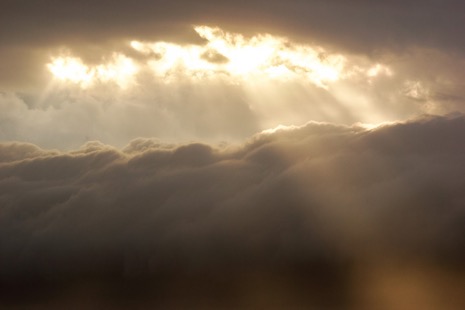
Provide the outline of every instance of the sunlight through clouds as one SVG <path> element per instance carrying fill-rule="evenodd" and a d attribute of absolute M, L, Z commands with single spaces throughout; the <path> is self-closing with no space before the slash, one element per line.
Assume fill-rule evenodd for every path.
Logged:
<path fill-rule="evenodd" d="M 94 77 L 94 72 L 87 66 L 78 58 L 72 57 L 57 57 L 49 64 L 47 66 L 50 71 L 57 79 L 65 81 L 69 81 L 75 83 L 80 84 L 84 87 L 88 86 Z"/>
<path fill-rule="evenodd" d="M 403 111 L 392 115 L 386 112 L 386 101 L 384 95 L 387 89 L 396 91 L 401 97 L 410 98 L 409 93 L 403 91 L 402 81 L 394 82 L 394 68 L 380 60 L 352 54 L 343 54 L 318 46 L 292 41 L 288 38 L 266 34 L 245 35 L 226 31 L 218 27 L 194 26 L 194 30 L 201 40 L 198 44 L 163 41 L 122 41 L 122 48 L 113 52 L 112 57 L 94 57 L 94 64 L 87 63 L 71 50 L 67 55 L 55 58 L 47 65 L 56 82 L 48 97 L 63 96 L 59 94 L 61 87 L 76 86 L 86 92 L 69 94 L 70 102 L 79 102 L 81 106 L 98 98 L 97 102 L 112 102 L 111 109 L 120 119 L 119 123 L 128 121 L 128 115 L 142 114 L 137 116 L 137 122 L 126 125 L 125 132 L 151 132 L 155 135 L 171 139 L 199 137 L 211 139 L 222 136 L 244 138 L 252 133 L 281 125 L 301 125 L 309 120 L 349 125 L 358 122 L 374 124 L 393 120 L 408 113 Z M 212 110 L 206 107 L 214 107 L 214 113 L 204 113 Z M 140 121 L 151 114 L 151 120 Z M 121 112 L 128 107 L 129 102 L 132 110 Z M 395 80 L 402 80 L 402 76 L 396 75 Z M 238 122 L 242 123 L 240 127 L 232 126 Z M 152 123 L 155 118 L 160 127 Z M 131 138 L 138 136 L 131 133 Z M 137 106 L 140 111 L 133 110 Z"/>
<path fill-rule="evenodd" d="M 459 30 L 465 27 L 465 0 L 420 1 L 316 0 L 178 1 L 156 0 L 110 1 L 43 0 L 39 1 L 5 0 L 0 17 L 0 309 L 282 309 L 413 310 L 465 310 L 465 37 Z"/>
<path fill-rule="evenodd" d="M 393 73 L 392 72 L 390 68 L 386 66 L 379 64 L 377 64 L 368 69 L 367 74 L 368 77 L 375 77 L 379 75 L 383 75 L 392 76 Z"/>
<path fill-rule="evenodd" d="M 94 82 L 113 82 L 123 89 L 129 86 L 132 81 L 133 76 L 139 71 L 133 60 L 121 54 L 114 54 L 110 62 L 104 64 L 100 64 L 96 66 L 89 66 L 83 63 L 81 59 L 74 57 L 56 57 L 47 66 L 50 71 L 57 79 L 74 83 L 79 85 L 84 88 L 91 86 Z"/>
<path fill-rule="evenodd" d="M 217 27 L 195 26 L 195 30 L 201 37 L 208 41 L 202 46 L 190 45 L 184 46 L 162 42 L 148 43 L 132 41 L 131 46 L 136 50 L 146 55 L 152 55 L 157 58 L 148 63 L 156 74 L 164 76 L 185 75 L 196 77 L 226 76 L 234 79 L 245 80 L 252 78 L 261 78 L 287 80 L 292 79 L 304 79 L 320 87 L 326 88 L 328 83 L 338 80 L 346 62 L 345 56 L 335 54 L 327 54 L 322 48 L 318 48 L 290 43 L 287 39 L 270 35 L 258 35 L 248 38 L 240 34 L 227 33 Z"/>
<path fill-rule="evenodd" d="M 252 79 L 307 82 L 324 89 L 328 89 L 331 84 L 351 76 L 346 73 L 352 71 L 355 64 L 351 64 L 347 57 L 341 54 L 331 53 L 320 47 L 294 43 L 283 37 L 279 37 L 268 34 L 260 34 L 250 37 L 224 31 L 218 27 L 197 26 L 193 28 L 199 36 L 205 40 L 205 44 L 188 44 L 184 45 L 161 41 L 155 42 L 144 42 L 134 40 L 128 43 L 134 51 L 145 56 L 147 60 L 139 62 L 122 54 L 115 53 L 111 61 L 95 66 L 85 65 L 82 60 L 76 57 L 56 57 L 47 65 L 49 70 L 57 79 L 77 84 L 86 89 L 96 81 L 103 82 L 115 82 L 120 88 L 126 88 L 134 79 L 138 71 L 138 66 L 149 69 L 153 75 L 167 83 L 175 82 L 181 79 L 195 81 L 210 79 L 220 79 L 233 84 L 246 83 Z M 363 69 L 367 76 L 372 78 L 382 74 L 391 75 L 391 69 L 381 64 L 375 64 Z"/>

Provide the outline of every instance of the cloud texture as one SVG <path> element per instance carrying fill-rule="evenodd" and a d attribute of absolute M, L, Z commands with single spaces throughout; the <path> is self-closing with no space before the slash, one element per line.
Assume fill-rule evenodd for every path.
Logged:
<path fill-rule="evenodd" d="M 348 48 L 367 51 L 388 47 L 401 47 L 407 45 L 450 48 L 464 51 L 464 40 L 458 30 L 463 23 L 463 2 L 456 0 L 403 1 L 393 0 L 378 2 L 363 0 L 344 1 L 338 0 L 327 1 L 317 0 L 306 1 L 294 0 L 284 2 L 275 0 L 269 1 L 257 0 L 235 3 L 220 1 L 205 0 L 196 2 L 186 1 L 171 2 L 162 0 L 151 1 L 141 0 L 116 4 L 109 0 L 93 1 L 82 1 L 78 4 L 69 0 L 59 2 L 51 0 L 34 3 L 23 1 L 6 0 L 6 10 L 1 11 L 1 36 L 4 41 L 18 44 L 31 43 L 55 43 L 105 40 L 120 37 L 156 38 L 163 33 L 182 40 L 187 38 L 178 33 L 188 25 L 203 22 L 228 25 L 237 29 L 275 29 L 285 33 L 292 33 L 296 36 L 312 38 L 318 41 L 324 40 Z M 60 31 L 56 31 L 56 24 L 62 25 Z"/>
<path fill-rule="evenodd" d="M 442 117 L 426 117 L 409 122 L 383 126 L 370 131 L 357 127 L 315 123 L 258 134 L 240 146 L 218 147 L 202 144 L 167 144 L 151 139 L 137 139 L 121 150 L 96 142 L 89 142 L 78 150 L 67 152 L 44 150 L 32 144 L 6 143 L 0 145 L 0 293 L 3 306 L 18 304 L 60 308 L 67 304 L 90 308 L 139 306 L 186 307 L 305 307 L 355 309 L 458 309 L 465 305 L 463 297 L 465 232 L 465 172 L 464 155 L 465 117 L 459 114 Z"/>

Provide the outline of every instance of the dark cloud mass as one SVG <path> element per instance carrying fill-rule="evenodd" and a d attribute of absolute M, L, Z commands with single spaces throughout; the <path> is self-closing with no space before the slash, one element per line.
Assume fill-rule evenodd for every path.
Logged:
<path fill-rule="evenodd" d="M 327 1 L 317 0 L 267 1 L 259 0 L 230 2 L 226 1 L 168 1 L 162 0 L 152 1 L 140 0 L 128 2 L 100 1 L 57 1 L 49 0 L 38 2 L 5 0 L 1 16 L 1 33 L 3 40 L 20 43 L 31 42 L 71 42 L 76 39 L 93 40 L 132 36 L 156 37 L 163 34 L 179 35 L 179 30 L 193 23 L 206 23 L 227 24 L 231 27 L 262 30 L 274 29 L 303 36 L 313 36 L 318 40 L 329 40 L 334 43 L 346 45 L 356 49 L 373 49 L 414 44 L 463 50 L 464 40 L 459 31 L 463 23 L 464 2 L 457 0 L 435 1 L 375 1 L 359 0 L 345 1 L 337 0 Z M 55 29 L 58 23 L 60 30 Z"/>
<path fill-rule="evenodd" d="M 464 308 L 465 188 L 464 136 L 465 117 L 458 114 L 441 117 L 426 117 L 409 122 L 383 126 L 370 131 L 354 126 L 350 127 L 316 123 L 259 134 L 241 146 L 216 148 L 205 144 L 168 145 L 151 139 L 137 139 L 121 150 L 96 142 L 89 142 L 78 150 L 67 152 L 47 151 L 30 144 L 6 143 L 0 145 L 0 298 L 2 306 L 58 308 L 71 305 L 77 308 L 208 308 L 248 308 L 383 309 L 460 309 Z"/>

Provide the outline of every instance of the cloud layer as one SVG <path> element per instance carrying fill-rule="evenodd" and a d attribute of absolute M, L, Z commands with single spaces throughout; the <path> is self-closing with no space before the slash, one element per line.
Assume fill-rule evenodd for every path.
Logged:
<path fill-rule="evenodd" d="M 463 283 L 465 201 L 464 154 L 465 118 L 461 114 L 443 117 L 427 117 L 413 121 L 385 126 L 369 131 L 362 128 L 315 123 L 258 134 L 239 147 L 216 147 L 205 144 L 167 144 L 151 139 L 137 139 L 121 150 L 96 142 L 89 142 L 78 150 L 67 152 L 43 150 L 31 144 L 5 143 L 0 145 L 0 292 L 4 305 L 20 302 L 58 308 L 69 303 L 89 307 L 124 307 L 129 305 L 175 307 L 264 307 L 307 306 L 370 309 L 381 304 L 386 309 L 457 309 L 465 304 L 461 290 Z"/>
<path fill-rule="evenodd" d="M 458 0 L 434 1 L 402 1 L 394 0 L 377 3 L 365 0 L 343 1 L 325 1 L 317 0 L 307 1 L 295 0 L 283 2 L 276 0 L 272 1 L 254 0 L 243 3 L 232 3 L 207 0 L 195 2 L 183 1 L 172 3 L 162 0 L 152 1 L 142 0 L 116 4 L 107 0 L 97 1 L 83 1 L 78 4 L 70 0 L 57 2 L 49 0 L 32 4 L 28 2 L 7 0 L 8 10 L 4 10 L 0 16 L 3 42 L 26 43 L 59 43 L 84 40 L 96 41 L 136 35 L 141 38 L 155 38 L 163 33 L 179 38 L 179 30 L 190 24 L 202 23 L 223 24 L 237 28 L 274 29 L 304 37 L 322 40 L 357 50 L 374 50 L 386 47 L 400 47 L 411 44 L 420 46 L 452 48 L 463 51 L 464 41 L 457 30 L 463 25 L 463 3 Z M 61 25 L 60 31 L 55 30 L 57 24 Z"/>

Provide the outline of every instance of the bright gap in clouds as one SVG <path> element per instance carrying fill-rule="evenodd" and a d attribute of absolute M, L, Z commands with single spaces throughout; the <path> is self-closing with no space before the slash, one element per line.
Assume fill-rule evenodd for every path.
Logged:
<path fill-rule="evenodd" d="M 330 84 L 342 79 L 353 76 L 354 72 L 362 73 L 369 77 L 374 77 L 380 74 L 389 75 L 393 73 L 385 66 L 378 64 L 363 69 L 353 64 L 348 64 L 348 58 L 340 54 L 329 53 L 320 47 L 292 43 L 288 39 L 267 34 L 259 34 L 248 38 L 240 34 L 226 32 L 217 27 L 197 26 L 194 28 L 198 35 L 206 41 L 203 45 L 197 45 L 191 44 L 183 45 L 160 41 L 152 42 L 131 41 L 130 45 L 132 49 L 146 57 L 146 62 L 138 62 L 121 53 L 115 53 L 111 61 L 95 66 L 91 66 L 83 63 L 81 59 L 72 56 L 56 57 L 47 65 L 52 75 L 60 80 L 78 84 L 84 88 L 88 87 L 98 82 L 113 82 L 122 88 L 127 88 L 134 80 L 140 68 L 147 68 L 156 77 L 166 82 L 173 82 L 187 78 L 193 81 L 209 79 L 224 79 L 232 83 L 246 83 L 250 80 L 254 79 L 288 81 L 292 80 L 305 81 L 326 89 Z"/>
<path fill-rule="evenodd" d="M 349 125 L 360 122 L 374 124 L 406 118 L 411 111 L 398 108 L 404 97 L 402 79 L 393 63 L 386 64 L 380 59 L 374 60 L 362 55 L 342 54 L 309 44 L 297 43 L 287 38 L 266 34 L 250 36 L 225 31 L 217 27 L 197 26 L 193 28 L 202 40 L 197 44 L 185 44 L 162 41 L 125 41 L 125 48 L 104 50 L 110 56 L 93 63 L 87 62 L 71 49 L 65 54 L 55 54 L 47 66 L 53 78 L 38 105 L 59 107 L 50 112 L 43 122 L 55 125 L 66 119 L 62 128 L 63 133 L 58 142 L 50 141 L 46 125 L 42 126 L 44 132 L 28 140 L 47 146 L 77 145 L 88 140 L 97 140 L 120 146 L 137 137 L 155 137 L 170 141 L 237 142 L 264 130 L 282 125 L 301 125 L 311 121 Z M 38 119 L 36 111 L 27 111 L 32 119 Z"/>
<path fill-rule="evenodd" d="M 124 55 L 115 53 L 109 62 L 95 66 L 89 66 L 83 63 L 82 60 L 76 57 L 56 57 L 47 66 L 50 71 L 57 79 L 74 83 L 86 88 L 98 81 L 101 82 L 115 82 L 119 87 L 124 88 L 128 87 L 134 76 L 138 71 L 138 67 L 133 60 Z"/>

